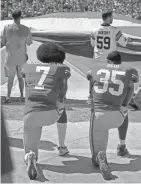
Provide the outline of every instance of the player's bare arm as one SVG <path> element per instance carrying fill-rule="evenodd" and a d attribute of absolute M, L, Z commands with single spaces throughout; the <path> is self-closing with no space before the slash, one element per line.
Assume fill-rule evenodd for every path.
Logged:
<path fill-rule="evenodd" d="M 63 102 L 64 102 L 66 95 L 66 94 L 68 87 L 67 83 L 68 79 L 69 78 L 64 78 L 64 80 L 62 82 L 61 89 L 60 87 L 60 92 L 58 97 L 58 101 Z"/>
<path fill-rule="evenodd" d="M 6 28 L 5 26 L 1 36 L 1 48 L 5 46 L 6 46 Z"/>
<path fill-rule="evenodd" d="M 96 46 L 95 45 L 95 37 L 93 31 L 90 36 L 90 42 L 92 47 Z"/>
<path fill-rule="evenodd" d="M 123 106 L 127 107 L 126 106 L 128 105 L 132 98 L 134 94 L 134 83 L 131 79 L 129 82 L 128 91 L 127 95 L 123 103 Z"/>
<path fill-rule="evenodd" d="M 123 106 L 127 106 L 131 100 L 134 94 L 134 84 L 139 82 L 138 70 L 137 72 L 137 70 L 133 68 L 132 70 L 131 79 L 129 81 L 128 88 L 128 92 L 126 97 L 123 103 Z"/>
<path fill-rule="evenodd" d="M 89 94 L 87 102 L 89 104 L 93 103 L 92 102 L 92 90 L 94 83 L 92 77 L 92 75 L 91 70 L 89 70 L 86 77 L 87 77 L 87 78 L 89 82 Z"/>
<path fill-rule="evenodd" d="M 28 27 L 28 34 L 26 39 L 26 43 L 29 47 L 32 43 L 33 45 L 33 43 L 32 39 L 33 41 L 32 36 L 30 29 Z"/>

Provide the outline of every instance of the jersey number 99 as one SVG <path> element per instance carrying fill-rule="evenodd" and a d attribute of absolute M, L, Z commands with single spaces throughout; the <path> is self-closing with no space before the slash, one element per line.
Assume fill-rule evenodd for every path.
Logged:
<path fill-rule="evenodd" d="M 110 37 L 107 37 L 97 36 L 97 48 L 99 49 L 103 49 L 103 48 L 107 50 L 111 49 L 110 48 Z"/>
<path fill-rule="evenodd" d="M 117 75 L 121 76 L 125 76 L 126 74 L 126 72 L 122 71 L 111 70 L 113 71 L 111 72 L 105 69 L 102 69 L 98 71 L 97 74 L 98 75 L 105 74 L 105 77 L 100 77 L 100 78 L 99 82 L 102 83 L 103 83 L 103 87 L 102 88 L 98 88 L 100 87 L 94 85 L 94 89 L 96 93 L 104 93 L 108 91 L 111 94 L 115 96 L 119 96 L 123 93 L 124 87 L 124 83 L 119 79 L 117 79 Z M 110 79 L 112 83 L 118 85 L 118 90 L 114 90 L 114 88 L 110 87 L 109 86 L 109 81 Z"/>

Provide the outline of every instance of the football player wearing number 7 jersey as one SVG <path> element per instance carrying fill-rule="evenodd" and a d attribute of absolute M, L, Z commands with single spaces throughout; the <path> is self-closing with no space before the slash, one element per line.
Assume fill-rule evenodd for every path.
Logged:
<path fill-rule="evenodd" d="M 119 44 L 125 47 L 128 43 L 129 42 L 133 41 L 132 40 L 131 38 L 126 38 L 122 33 L 120 29 L 111 25 L 113 21 L 113 12 L 111 11 L 106 11 L 108 12 L 103 12 L 102 15 L 103 22 L 100 27 L 96 30 L 92 32 L 90 38 L 91 44 L 94 48 L 94 56 L 95 60 L 103 62 L 104 61 L 106 61 L 108 54 L 109 53 L 112 51 L 115 51 L 117 47 L 117 44 Z"/>
<path fill-rule="evenodd" d="M 24 66 L 23 70 L 23 74 L 25 78 L 25 103 L 24 126 L 24 147 L 25 155 L 24 159 L 27 166 L 27 172 L 30 179 L 36 179 L 38 174 L 36 163 L 38 159 L 38 152 L 41 135 L 43 126 L 48 126 L 53 124 L 57 122 L 58 135 L 59 139 L 59 146 L 58 148 L 60 156 L 63 156 L 69 152 L 67 148 L 64 144 L 67 126 L 67 117 L 64 104 L 64 100 L 66 95 L 67 89 L 67 81 L 70 76 L 70 68 L 63 63 L 65 59 L 65 52 L 63 48 L 59 45 L 52 42 L 47 42 L 39 46 L 37 50 L 37 56 L 38 60 L 33 62 L 29 61 Z"/>
<path fill-rule="evenodd" d="M 127 106 L 131 99 L 134 93 L 134 83 L 137 83 L 139 79 L 137 70 L 133 68 L 126 64 L 121 64 L 121 54 L 116 51 L 112 51 L 114 52 L 109 53 L 107 58 L 109 63 L 103 63 L 95 64 L 89 72 L 88 71 L 87 77 L 90 82 L 91 89 L 90 93 L 92 101 L 91 117 L 90 124 L 90 145 L 92 156 L 92 161 L 95 166 L 99 166 L 101 172 L 104 178 L 104 179 L 108 180 L 112 179 L 111 169 L 108 164 L 106 154 L 107 145 L 108 141 L 109 129 L 120 127 L 124 121 L 127 116 L 128 110 Z"/>

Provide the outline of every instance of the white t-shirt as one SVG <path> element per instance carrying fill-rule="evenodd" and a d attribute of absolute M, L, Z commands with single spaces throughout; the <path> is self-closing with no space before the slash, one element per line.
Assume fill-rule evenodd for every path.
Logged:
<path fill-rule="evenodd" d="M 19 25 L 14 23 L 5 26 L 2 35 L 2 40 L 1 42 L 2 46 L 6 46 L 6 63 L 9 65 L 22 65 L 26 62 L 25 57 L 25 55 L 27 51 L 26 45 L 31 45 L 32 43 L 32 36 L 29 28 L 23 25 L 19 24 Z"/>
<path fill-rule="evenodd" d="M 115 51 L 117 48 L 117 43 L 125 47 L 127 44 L 127 38 L 123 36 L 123 35 L 119 28 L 111 26 L 112 25 L 106 25 L 102 24 L 97 30 L 91 33 L 91 43 L 94 48 L 94 57 L 96 60 L 105 61 L 107 60 L 108 53 L 112 52 L 110 51 Z"/>

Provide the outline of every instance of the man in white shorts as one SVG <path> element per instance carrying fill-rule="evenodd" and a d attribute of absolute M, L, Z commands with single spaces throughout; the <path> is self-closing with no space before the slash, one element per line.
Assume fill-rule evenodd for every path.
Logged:
<path fill-rule="evenodd" d="M 14 20 L 14 22 L 13 24 L 9 24 L 5 26 L 3 31 L 2 36 L 1 47 L 6 46 L 6 55 L 5 68 L 7 72 L 6 73 L 6 77 L 8 77 L 8 91 L 7 96 L 5 101 L 6 103 L 10 103 L 11 102 L 10 98 L 11 92 L 13 85 L 14 78 L 16 73 L 17 73 L 17 75 L 19 83 L 19 87 L 21 95 L 20 100 L 22 101 L 24 100 L 23 93 L 24 87 L 24 83 L 23 79 L 21 75 L 22 66 L 26 63 L 27 57 L 26 51 L 27 53 L 26 45 L 28 45 L 28 46 L 32 44 L 32 36 L 29 28 L 21 24 L 20 25 L 21 15 L 21 10 L 15 10 L 12 12 L 12 16 Z"/>

